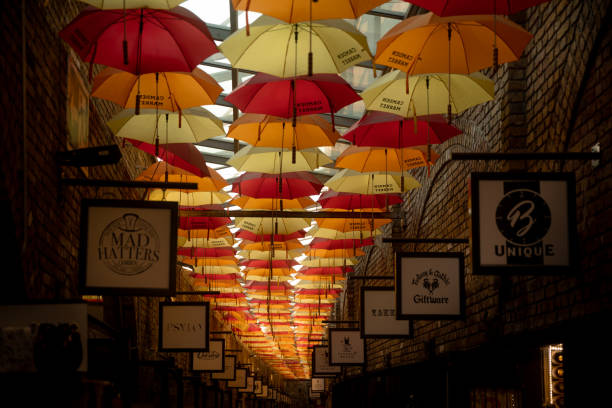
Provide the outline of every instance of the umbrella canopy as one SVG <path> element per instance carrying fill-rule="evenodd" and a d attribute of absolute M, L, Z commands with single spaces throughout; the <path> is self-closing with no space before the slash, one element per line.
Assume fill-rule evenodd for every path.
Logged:
<path fill-rule="evenodd" d="M 305 253 L 306 256 L 324 258 L 348 258 L 366 255 L 364 251 L 358 248 L 342 248 L 330 249 L 312 248 Z"/>
<path fill-rule="evenodd" d="M 177 255 L 182 256 L 193 258 L 207 258 L 230 257 L 234 257 L 236 251 L 230 246 L 225 247 L 213 248 L 191 247 L 182 247 L 177 249 Z"/>
<path fill-rule="evenodd" d="M 300 230 L 288 235 L 282 235 L 276 234 L 272 236 L 267 234 L 255 233 L 246 230 L 240 229 L 235 234 L 236 238 L 250 241 L 254 242 L 271 241 L 273 237 L 274 242 L 279 242 L 293 239 L 304 238 L 306 234 L 305 231 Z"/>
<path fill-rule="evenodd" d="M 422 146 L 415 146 L 408 148 L 397 149 L 378 147 L 367 147 L 351 146 L 344 151 L 336 160 L 336 167 L 352 169 L 359 172 L 386 171 L 400 172 L 409 169 L 428 166 L 435 163 L 439 155 L 432 150 Z"/>
<path fill-rule="evenodd" d="M 342 18 L 353 19 L 386 2 L 388 0 L 335 0 L 332 2 L 318 2 L 310 0 L 277 0 L 273 1 L 265 0 L 232 0 L 232 5 L 236 10 L 255 11 L 291 23 L 301 22 L 310 20 L 333 19 L 338 19 Z"/>
<path fill-rule="evenodd" d="M 239 176 L 232 186 L 232 192 L 256 198 L 276 198 L 291 199 L 319 194 L 323 184 L 313 173 L 303 172 L 295 172 L 285 173 L 280 176 L 275 174 L 259 173 L 245 173 Z"/>
<path fill-rule="evenodd" d="M 158 157 L 164 161 L 159 163 L 168 163 L 168 165 L 185 170 L 193 176 L 203 179 L 209 177 L 212 169 L 208 167 L 203 156 L 192 143 L 170 143 L 159 146 L 138 140 L 124 138 L 131 144 L 138 149 L 150 154 Z M 165 181 L 165 170 L 161 177 L 158 181 Z M 170 182 L 170 173 L 168 179 Z"/>
<path fill-rule="evenodd" d="M 363 219 L 343 218 L 317 218 L 316 221 L 319 227 L 319 228 L 332 229 L 340 232 L 363 231 L 375 230 L 391 222 L 391 219 L 368 219 L 366 214 Z"/>
<path fill-rule="evenodd" d="M 246 250 L 250 250 L 269 251 L 273 248 L 276 250 L 284 250 L 305 249 L 305 247 L 296 239 L 292 240 L 277 242 L 266 241 L 260 242 L 242 242 L 239 247 Z"/>
<path fill-rule="evenodd" d="M 239 151 L 231 158 L 226 162 L 238 171 L 260 172 L 274 174 L 282 172 L 308 171 L 313 170 L 321 166 L 332 163 L 331 159 L 317 149 L 305 149 L 296 152 L 296 158 L 295 163 L 292 163 L 292 153 L 291 149 L 282 149 L 247 146 Z"/>
<path fill-rule="evenodd" d="M 225 225 L 231 224 L 231 219 L 228 217 L 216 217 L 194 216 L 189 217 L 179 217 L 179 228 L 185 230 L 198 229 L 196 230 L 207 229 L 215 229 Z"/>
<path fill-rule="evenodd" d="M 240 228 L 258 234 L 260 233 L 265 234 L 290 234 L 310 226 L 311 220 L 303 218 L 280 218 L 276 219 L 257 217 L 246 217 L 242 218 L 238 217 L 235 220 L 235 225 Z"/>
<path fill-rule="evenodd" d="M 303 267 L 299 272 L 300 275 L 309 276 L 322 276 L 341 275 L 345 275 L 348 273 L 353 271 L 353 267 Z"/>
<path fill-rule="evenodd" d="M 409 120 L 397 115 L 380 111 L 369 111 L 344 134 L 343 138 L 358 146 L 371 146 L 400 148 L 420 145 L 439 144 L 463 132 L 448 124 L 442 115 L 421 116 L 414 120 Z"/>
<path fill-rule="evenodd" d="M 321 146 L 333 146 L 341 134 L 333 130 L 331 125 L 326 119 L 319 115 L 304 115 L 296 117 L 296 126 L 292 128 L 292 120 L 264 114 L 246 113 L 233 122 L 228 131 L 227 137 L 244 141 L 252 145 L 262 147 L 282 147 L 295 146 L 297 150 Z"/>
<path fill-rule="evenodd" d="M 156 201 L 177 201 L 181 207 L 195 207 L 204 205 L 221 204 L 230 199 L 229 195 L 221 191 L 203 191 L 183 190 L 161 189 L 153 189 L 148 192 L 147 200 Z"/>
<path fill-rule="evenodd" d="M 332 240 L 343 239 L 357 239 L 361 240 L 376 236 L 383 234 L 379 229 L 372 230 L 350 231 L 343 232 L 335 229 L 325 228 L 317 226 L 308 231 L 308 235 L 317 238 L 334 239 Z"/>
<path fill-rule="evenodd" d="M 202 105 L 214 104 L 223 89 L 209 74 L 197 68 L 190 73 L 182 72 L 162 72 L 137 75 L 111 67 L 107 67 L 94 78 L 91 95 L 100 98 L 111 101 L 125 108 L 133 108 L 137 106 L 145 108 L 156 108 L 169 111 L 176 111 Z"/>
<path fill-rule="evenodd" d="M 482 0 L 478 1 L 450 0 L 410 0 L 410 3 L 431 11 L 440 16 L 455 16 L 462 15 L 485 14 L 511 15 L 530 7 L 546 2 L 547 0 Z"/>
<path fill-rule="evenodd" d="M 290 268 L 293 266 L 298 265 L 297 261 L 291 260 L 275 260 L 271 261 L 265 260 L 245 260 L 240 262 L 240 266 L 243 266 L 249 268 Z"/>
<path fill-rule="evenodd" d="M 213 137 L 225 135 L 222 121 L 204 108 L 199 107 L 186 109 L 180 113 L 160 113 L 153 109 L 141 110 L 140 114 L 136 115 L 133 109 L 125 109 L 113 116 L 107 124 L 116 136 L 137 140 L 153 144 L 166 143 L 196 143 Z"/>
<path fill-rule="evenodd" d="M 335 74 L 318 74 L 310 76 L 306 75 L 284 79 L 275 76 L 262 73 L 258 73 L 226 96 L 225 100 L 233 104 L 244 112 L 265 114 L 287 118 L 304 115 L 310 115 L 320 113 L 333 113 L 348 105 L 361 99 L 347 81 Z"/>
<path fill-rule="evenodd" d="M 386 112 L 406 117 L 414 117 L 426 115 L 448 113 L 449 95 L 450 99 L 451 113 L 457 114 L 473 106 L 492 100 L 494 96 L 494 82 L 478 72 L 469 75 L 451 74 L 433 74 L 413 75 L 408 77 L 408 94 L 406 90 L 406 73 L 396 70 L 382 76 L 370 84 L 361 94 L 367 109 Z"/>
<path fill-rule="evenodd" d="M 349 169 L 343 169 L 327 181 L 324 185 L 337 192 L 364 194 L 398 193 L 402 193 L 415 188 L 419 188 L 421 185 L 416 179 L 409 175 L 404 176 L 403 190 L 402 187 L 402 174 L 399 172 L 364 172 L 364 173 Z"/>
<path fill-rule="evenodd" d="M 198 191 L 218 191 L 228 185 L 223 177 L 215 170 L 207 166 L 206 169 L 209 175 L 203 177 L 195 175 L 190 172 L 162 161 L 159 161 L 152 164 L 139 175 L 135 180 L 150 181 L 165 181 L 167 176 L 168 182 L 179 182 L 198 183 Z"/>
<path fill-rule="evenodd" d="M 306 250 L 305 246 L 304 248 L 300 248 L 288 250 L 281 249 L 272 251 L 270 250 L 242 250 L 238 251 L 237 256 L 247 259 L 269 260 L 286 259 L 292 259 L 301 255 Z"/>
<path fill-rule="evenodd" d="M 170 9 L 177 6 L 186 0 L 79 0 L 81 1 L 101 9 L 121 9 L 125 7 L 127 9 L 143 8 L 160 9 Z"/>
<path fill-rule="evenodd" d="M 176 7 L 170 10 L 151 9 L 147 8 L 103 10 L 88 6 L 58 34 L 66 41 L 84 61 L 110 66 L 137 74 L 171 71 L 190 72 L 205 59 L 218 51 L 213 39 L 205 23 L 190 11 L 181 7 Z"/>
<path fill-rule="evenodd" d="M 308 54 L 311 49 L 313 56 L 313 73 L 339 73 L 356 64 L 372 59 L 366 37 L 350 24 L 342 20 L 323 20 L 312 23 L 312 30 L 309 23 L 288 24 L 278 19 L 262 15 L 250 27 L 250 36 L 244 27 L 231 35 L 218 47 L 234 68 L 242 68 L 262 72 L 284 78 L 308 74 Z M 310 44 L 310 32 L 312 44 Z"/>
<path fill-rule="evenodd" d="M 309 245 L 312 249 L 353 249 L 351 248 L 373 245 L 374 243 L 373 238 L 362 239 L 364 240 L 356 239 L 334 239 L 314 238 Z"/>
<path fill-rule="evenodd" d="M 340 267 L 351 266 L 355 265 L 359 262 L 358 258 L 320 258 L 308 257 L 298 262 L 305 266 L 318 268 L 333 267 Z"/>
<path fill-rule="evenodd" d="M 278 210 L 282 208 L 284 210 L 302 210 L 309 207 L 315 206 L 316 202 L 309 197 L 301 197 L 293 199 L 261 198 L 255 198 L 247 196 L 241 196 L 230 201 L 229 205 L 239 207 L 244 210 Z"/>
<path fill-rule="evenodd" d="M 322 208 L 341 209 L 348 210 L 374 208 L 385 208 L 391 205 L 400 204 L 402 201 L 401 195 L 397 194 L 375 194 L 371 195 L 350 193 L 344 193 L 330 190 L 321 194 L 318 201 Z"/>
<path fill-rule="evenodd" d="M 479 15 L 440 17 L 432 13 L 427 13 L 407 18 L 390 29 L 377 43 L 375 62 L 413 74 L 444 72 L 460 74 L 469 74 L 494 65 L 491 55 L 483 51 L 491 48 L 496 42 L 498 50 L 498 63 L 517 61 L 533 36 L 519 25 L 504 17 L 495 19 L 493 15 Z"/>

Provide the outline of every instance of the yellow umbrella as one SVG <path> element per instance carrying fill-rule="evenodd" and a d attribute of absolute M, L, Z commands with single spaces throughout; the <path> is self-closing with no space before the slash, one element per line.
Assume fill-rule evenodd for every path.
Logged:
<path fill-rule="evenodd" d="M 253 113 L 246 113 L 235 121 L 230 127 L 226 137 L 237 139 L 258 147 L 288 147 L 293 146 L 298 150 L 320 146 L 334 146 L 340 135 L 325 118 L 320 115 L 310 115 L 296 116 L 296 127 L 292 127 L 292 119 Z"/>
<path fill-rule="evenodd" d="M 400 193 L 421 187 L 420 183 L 413 177 L 409 175 L 404 175 L 404 188 L 402 191 L 401 172 L 367 172 L 363 173 L 348 169 L 343 169 L 327 181 L 325 185 L 334 191 L 361 194 L 377 194 Z"/>
<path fill-rule="evenodd" d="M 328 258 L 347 258 L 366 255 L 364 251 L 358 248 L 351 248 L 329 249 L 312 248 L 303 254 L 311 257 Z"/>
<path fill-rule="evenodd" d="M 467 75 L 457 74 L 443 74 L 439 73 L 415 75 L 408 76 L 409 89 L 406 93 L 406 72 L 395 70 L 380 77 L 370 84 L 360 95 L 364 101 L 366 109 L 386 112 L 406 117 L 414 117 L 432 114 L 448 114 L 449 94 L 452 114 L 457 114 L 473 106 L 492 100 L 494 96 L 494 82 L 478 72 Z"/>
<path fill-rule="evenodd" d="M 274 260 L 287 259 L 291 259 L 299 256 L 307 249 L 304 247 L 296 249 L 288 250 L 283 250 L 281 249 L 272 251 L 266 250 L 242 250 L 238 251 L 237 256 L 247 259 L 267 260 L 271 259 Z"/>
<path fill-rule="evenodd" d="M 276 250 L 285 250 L 304 249 L 305 247 L 296 239 L 291 239 L 291 240 L 276 242 L 273 243 L 269 241 L 253 242 L 247 242 L 243 241 L 239 246 L 241 249 L 249 250 L 270 251 L 273 247 L 275 251 Z"/>
<path fill-rule="evenodd" d="M 356 258 L 320 258 L 308 257 L 298 262 L 302 265 L 310 267 L 325 267 L 348 266 L 355 265 L 360 261 Z"/>
<path fill-rule="evenodd" d="M 319 218 L 315 220 L 320 228 L 324 228 L 336 230 L 341 232 L 360 231 L 366 231 L 375 230 L 391 222 L 391 219 L 375 219 L 369 218 L 365 214 L 363 219 L 353 218 Z"/>
<path fill-rule="evenodd" d="M 334 239 L 363 239 L 377 236 L 382 234 L 381 229 L 355 231 L 348 231 L 344 232 L 333 229 L 327 228 L 321 228 L 320 226 L 316 226 L 308 231 L 307 235 L 315 238 Z"/>
<path fill-rule="evenodd" d="M 232 246 L 234 243 L 233 235 L 227 226 L 222 226 L 213 230 L 209 229 L 194 229 L 190 230 L 178 229 L 178 239 L 177 243 L 178 247 L 191 247 L 216 248 L 228 246 Z"/>
<path fill-rule="evenodd" d="M 235 268 L 236 272 L 240 270 L 237 264 L 238 260 L 234 257 L 217 257 L 213 258 L 209 257 L 183 257 L 181 261 L 186 264 L 194 266 L 212 267 L 215 266 L 229 266 Z"/>
<path fill-rule="evenodd" d="M 381 147 L 353 146 L 349 146 L 336 160 L 336 167 L 353 169 L 359 172 L 384 171 L 393 171 L 398 172 L 412 168 L 423 167 L 433 164 L 439 157 L 439 155 L 425 146 L 413 146 L 409 148 L 401 148 L 401 149 Z M 427 161 L 428 156 L 431 158 Z"/>
<path fill-rule="evenodd" d="M 228 37 L 218 48 L 229 61 L 233 68 L 242 68 L 269 74 L 284 78 L 308 74 L 308 55 L 310 50 L 313 56 L 312 73 L 340 73 L 352 66 L 372 59 L 366 37 L 353 26 L 344 20 L 323 20 L 310 23 L 289 24 L 271 17 L 263 15 L 250 25 L 250 36 L 244 27 Z"/>
<path fill-rule="evenodd" d="M 317 282 L 318 283 L 314 283 L 307 281 L 303 281 L 298 283 L 295 287 L 297 289 L 321 289 L 321 284 Z M 325 288 L 330 289 L 341 289 L 345 287 L 341 284 L 339 283 L 331 284 L 325 283 Z"/>
<path fill-rule="evenodd" d="M 162 72 L 137 75 L 111 67 L 107 67 L 94 78 L 91 95 L 100 98 L 111 101 L 125 108 L 133 108 L 137 111 L 141 108 L 152 108 L 169 111 L 179 111 L 189 108 L 203 105 L 214 104 L 223 88 L 208 74 L 196 67 L 191 73 L 181 72 Z"/>
<path fill-rule="evenodd" d="M 336 276 L 336 275 L 331 276 L 325 275 L 306 275 L 298 273 L 295 277 L 295 279 L 299 279 L 302 281 L 311 281 L 314 283 L 327 284 L 327 283 L 343 281 L 347 278 L 341 275 Z"/>
<path fill-rule="evenodd" d="M 173 112 L 167 113 L 160 113 L 153 109 L 142 109 L 139 115 L 134 114 L 134 109 L 124 109 L 113 117 L 107 124 L 116 136 L 132 139 L 154 144 L 158 136 L 162 143 L 197 143 L 213 137 L 225 135 L 222 121 L 204 108 L 197 107 L 183 110 L 181 114 Z"/>
<path fill-rule="evenodd" d="M 168 172 L 167 179 L 168 182 L 177 182 L 198 183 L 198 191 L 219 191 L 228 185 L 224 178 L 212 168 L 207 166 L 210 176 L 206 177 L 198 177 L 187 171 L 171 165 L 163 161 L 158 161 L 151 165 L 138 176 L 135 180 L 150 181 L 166 181 L 166 171 Z"/>
<path fill-rule="evenodd" d="M 285 199 L 255 198 L 243 195 L 230 201 L 229 205 L 239 207 L 245 210 L 277 210 L 281 208 L 281 200 L 282 202 L 282 208 L 285 210 L 302 210 L 309 207 L 315 206 L 316 202 L 309 197 L 302 197 L 294 199 Z"/>
<path fill-rule="evenodd" d="M 292 153 L 291 149 L 283 149 L 263 147 L 246 146 L 239 151 L 231 158 L 227 160 L 227 164 L 240 171 L 259 172 L 274 174 L 301 171 L 310 171 L 327 164 L 332 163 L 332 160 L 317 149 L 313 148 L 297 151 L 295 163 L 292 163 Z"/>
<path fill-rule="evenodd" d="M 200 274 L 230 274 L 234 273 L 234 274 L 239 272 L 239 268 L 234 265 L 205 265 L 199 264 L 201 265 L 192 265 L 195 273 Z"/>
<path fill-rule="evenodd" d="M 151 189 L 148 194 L 147 199 L 153 201 L 174 201 L 178 202 L 180 206 L 186 206 L 191 207 L 223 203 L 230 199 L 230 197 L 227 193 L 218 191 L 197 191 L 193 192 L 193 190 Z"/>
<path fill-rule="evenodd" d="M 290 234 L 310 226 L 312 220 L 303 218 L 277 218 L 279 219 L 256 217 L 237 217 L 234 224 L 238 227 L 257 234 L 279 234 L 283 235 Z"/>

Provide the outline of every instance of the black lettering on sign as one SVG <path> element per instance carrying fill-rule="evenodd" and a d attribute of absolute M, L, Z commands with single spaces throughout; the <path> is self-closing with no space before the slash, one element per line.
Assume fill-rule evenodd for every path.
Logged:
<path fill-rule="evenodd" d="M 203 331 L 204 327 L 202 323 L 194 322 L 170 322 L 166 324 L 167 331 L 172 332 L 193 333 Z"/>

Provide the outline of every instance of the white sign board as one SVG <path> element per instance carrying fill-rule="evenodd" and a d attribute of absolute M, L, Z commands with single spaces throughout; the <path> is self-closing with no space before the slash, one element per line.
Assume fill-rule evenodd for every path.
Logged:
<path fill-rule="evenodd" d="M 360 329 L 353 329 L 333 328 L 329 330 L 329 344 L 330 348 L 329 353 L 330 361 L 330 365 L 363 365 L 365 362 L 365 342 L 360 333 Z"/>
<path fill-rule="evenodd" d="M 159 351 L 208 351 L 209 345 L 209 303 L 205 302 L 160 302 L 159 307 Z"/>
<path fill-rule="evenodd" d="M 396 316 L 396 301 L 395 290 L 392 288 L 370 287 L 361 287 L 361 329 L 362 337 L 367 338 L 381 338 L 412 337 L 412 321 L 408 320 L 398 320 Z"/>

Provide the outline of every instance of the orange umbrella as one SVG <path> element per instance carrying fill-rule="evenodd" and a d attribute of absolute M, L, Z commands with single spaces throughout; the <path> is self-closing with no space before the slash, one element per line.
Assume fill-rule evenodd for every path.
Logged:
<path fill-rule="evenodd" d="M 344 151 L 336 160 L 336 167 L 347 168 L 360 172 L 383 171 L 398 172 L 409 169 L 420 167 L 424 167 L 435 163 L 439 155 L 426 146 L 415 146 L 408 148 L 397 149 L 393 148 L 351 146 Z M 430 159 L 426 160 L 429 154 Z"/>
<path fill-rule="evenodd" d="M 206 177 L 198 177 L 187 171 L 168 164 L 162 160 L 151 165 L 138 176 L 135 180 L 154 181 L 166 181 L 166 171 L 168 172 L 167 179 L 168 182 L 177 182 L 198 183 L 198 191 L 219 191 L 228 185 L 224 178 L 215 170 L 207 166 L 210 176 Z"/>
<path fill-rule="evenodd" d="M 312 248 L 304 254 L 308 256 L 324 258 L 348 258 L 357 256 L 361 256 L 366 255 L 364 251 L 358 248 L 348 248 L 330 249 L 326 249 Z"/>
<path fill-rule="evenodd" d="M 293 199 L 260 198 L 255 198 L 247 196 L 240 196 L 230 201 L 228 205 L 240 207 L 245 210 L 277 210 L 281 208 L 285 210 L 301 210 L 316 205 L 316 202 L 307 196 Z"/>
<path fill-rule="evenodd" d="M 361 231 L 366 231 L 375 230 L 391 222 L 391 219 L 375 219 L 367 218 L 367 214 L 363 219 L 351 218 L 320 218 L 316 219 L 319 228 L 330 229 L 342 232 Z M 334 258 L 331 255 L 327 257 Z"/>
<path fill-rule="evenodd" d="M 190 72 L 162 72 L 137 75 L 111 67 L 107 67 L 94 78 L 91 94 L 95 97 L 111 101 L 125 108 L 155 108 L 168 111 L 179 111 L 183 109 L 204 105 L 214 104 L 223 89 L 209 74 L 197 68 Z"/>
<path fill-rule="evenodd" d="M 250 250 L 266 251 L 277 250 L 283 250 L 288 251 L 296 249 L 301 249 L 305 248 L 297 239 L 295 240 L 291 240 L 279 242 L 272 242 L 268 241 L 258 242 L 242 242 L 239 246 L 241 249 Z"/>

